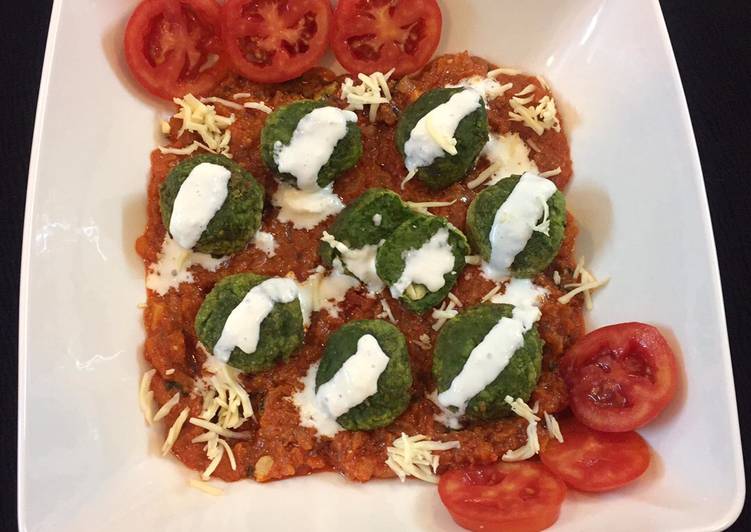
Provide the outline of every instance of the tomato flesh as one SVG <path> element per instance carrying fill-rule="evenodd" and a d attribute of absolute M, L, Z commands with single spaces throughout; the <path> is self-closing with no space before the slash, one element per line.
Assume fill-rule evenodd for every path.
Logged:
<path fill-rule="evenodd" d="M 440 478 L 438 488 L 440 499 L 458 525 L 471 530 L 518 532 L 537 531 L 550 527 L 558 518 L 566 492 L 566 485 L 552 474 L 540 462 L 523 462 L 509 463 L 502 462 L 491 465 L 475 466 L 445 472 Z"/>
<path fill-rule="evenodd" d="M 227 66 L 220 35 L 220 6 L 213 0 L 146 0 L 141 2 L 130 17 L 125 33 L 125 50 L 126 60 L 134 76 L 143 87 L 156 96 L 167 99 L 189 93 L 199 95 L 209 93 L 227 73 Z"/>
<path fill-rule="evenodd" d="M 435 0 L 339 0 L 334 15 L 335 20 L 332 41 L 333 51 L 341 65 L 351 73 L 372 73 L 376 71 L 386 72 L 394 67 L 396 77 L 417 71 L 426 64 L 437 48 L 440 38 L 442 23 L 441 11 Z"/>
<path fill-rule="evenodd" d="M 331 29 L 332 11 L 328 0 L 228 0 L 222 11 L 223 38 L 228 55 L 235 69 L 250 80 L 264 83 L 281 82 L 295 78 L 316 65 L 327 49 Z"/>
<path fill-rule="evenodd" d="M 541 460 L 549 469 L 569 486 L 581 491 L 594 492 L 609 491 L 623 486 L 635 480 L 645 472 L 650 463 L 650 454 L 649 447 L 641 436 L 635 432 L 606 433 L 592 430 L 573 418 L 568 418 L 560 422 L 563 444 L 552 438 L 541 451 Z"/>
<path fill-rule="evenodd" d="M 591 332 L 578 340 L 561 359 L 561 372 L 569 388 L 571 410 L 581 422 L 593 429 L 606 432 L 621 432 L 630 431 L 645 425 L 655 418 L 667 405 L 675 394 L 678 379 L 675 355 L 661 333 L 653 326 L 636 322 L 606 326 Z"/>

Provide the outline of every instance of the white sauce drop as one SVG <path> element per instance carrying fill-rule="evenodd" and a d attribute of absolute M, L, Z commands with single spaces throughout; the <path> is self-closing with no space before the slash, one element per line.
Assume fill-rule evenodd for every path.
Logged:
<path fill-rule="evenodd" d="M 544 212 L 544 204 L 553 194 L 557 190 L 555 184 L 551 181 L 528 172 L 525 172 L 507 199 L 496 212 L 489 236 L 491 247 L 491 257 L 489 263 L 483 264 L 483 271 L 489 278 L 498 279 L 509 275 L 509 269 L 517 254 L 523 250 L 533 233 L 533 229 Z"/>
<path fill-rule="evenodd" d="M 447 228 L 441 228 L 426 242 L 419 249 L 411 249 L 403 252 L 402 257 L 405 262 L 405 267 L 398 281 L 390 287 L 391 295 L 396 298 L 400 297 L 410 284 L 420 284 L 425 286 L 429 292 L 434 292 L 441 289 L 445 285 L 444 275 L 450 272 L 454 269 L 455 258 L 448 240 L 449 232 Z"/>
<path fill-rule="evenodd" d="M 272 198 L 273 205 L 281 208 L 277 218 L 283 223 L 291 222 L 296 229 L 311 229 L 329 217 L 338 213 L 344 208 L 344 204 L 339 196 L 333 193 L 333 184 L 324 188 L 311 191 L 298 189 L 285 183 L 280 183 L 276 192 Z"/>
<path fill-rule="evenodd" d="M 383 241 L 378 244 L 370 244 L 357 249 L 350 248 L 345 244 L 337 240 L 325 230 L 321 240 L 326 242 L 339 252 L 339 257 L 334 260 L 334 267 L 341 269 L 342 265 L 361 281 L 367 285 L 369 291 L 375 293 L 380 291 L 384 286 L 383 282 L 377 274 L 376 269 L 376 256 L 378 249 Z"/>
<path fill-rule="evenodd" d="M 188 176 L 182 184 L 176 196 L 170 220 L 169 231 L 175 241 L 184 248 L 191 249 L 198 241 L 211 220 L 227 198 L 228 192 L 228 182 L 232 173 L 222 165 L 210 163 L 201 163 L 192 169 Z"/>
<path fill-rule="evenodd" d="M 326 310 L 332 317 L 338 317 L 339 310 L 338 303 L 344 300 L 347 292 L 351 289 L 357 287 L 360 283 L 357 279 L 338 270 L 331 271 L 329 275 L 325 275 L 323 268 L 319 267 L 318 271 L 311 275 L 303 282 L 299 284 L 299 297 L 305 326 L 309 325 L 312 312 Z"/>
<path fill-rule="evenodd" d="M 209 271 L 214 271 L 226 261 L 229 257 L 214 258 L 207 254 L 193 252 L 180 246 L 177 242 L 166 235 L 156 262 L 149 266 L 146 281 L 146 287 L 160 295 L 165 295 L 171 288 L 176 288 L 182 283 L 191 283 L 195 280 L 189 269 L 194 266 L 199 266 Z"/>
<path fill-rule="evenodd" d="M 276 252 L 276 243 L 273 234 L 258 230 L 254 237 L 254 245 L 269 257 L 275 256 Z"/>
<path fill-rule="evenodd" d="M 481 96 L 476 90 L 468 89 L 451 96 L 448 101 L 437 106 L 420 119 L 412 130 L 404 147 L 405 155 L 405 166 L 409 172 L 431 164 L 435 159 L 444 155 L 445 151 L 435 138 L 431 131 L 450 142 L 460 121 L 480 106 Z"/>
<path fill-rule="evenodd" d="M 541 316 L 539 305 L 548 292 L 545 288 L 535 285 L 531 280 L 514 278 L 506 285 L 504 293 L 493 297 L 491 301 L 495 303 L 504 303 L 514 305 L 511 318 L 502 318 L 486 335 L 483 339 L 471 352 L 461 371 L 454 379 L 448 389 L 437 396 L 438 406 L 459 408 L 454 417 L 445 413 L 440 420 L 449 426 L 454 426 L 457 422 L 456 417 L 463 415 L 468 402 L 494 380 L 505 369 L 515 352 L 522 346 L 524 341 L 523 334 L 528 331 Z"/>
<path fill-rule="evenodd" d="M 519 175 L 527 172 L 538 173 L 537 164 L 529 158 L 530 149 L 517 133 L 510 132 L 503 135 L 491 133 L 488 140 L 481 153 L 492 165 L 496 164 L 498 168 L 485 184 L 489 186 L 495 184 L 502 179 L 511 175 Z"/>
<path fill-rule="evenodd" d="M 328 413 L 318 402 L 315 391 L 315 383 L 319 362 L 315 362 L 309 368 L 306 374 L 301 380 L 304 386 L 302 390 L 292 395 L 292 401 L 299 411 L 300 421 L 301 426 L 315 429 L 319 436 L 332 437 L 344 429 Z"/>
<path fill-rule="evenodd" d="M 348 122 L 357 122 L 357 115 L 353 112 L 329 106 L 315 109 L 306 115 L 298 122 L 289 144 L 284 146 L 279 140 L 274 144 L 274 160 L 277 164 L 280 172 L 290 174 L 297 178 L 297 187 L 302 190 L 318 190 L 317 180 L 319 171 L 329 160 L 338 142 L 346 135 Z"/>
<path fill-rule="evenodd" d="M 320 386 L 316 395 L 319 403 L 332 418 L 337 418 L 359 404 L 377 392 L 378 379 L 388 364 L 389 358 L 380 347 L 376 338 L 368 333 L 358 339 L 356 352 L 346 360 L 341 367 L 330 380 Z"/>
<path fill-rule="evenodd" d="M 276 303 L 290 303 L 298 297 L 299 290 L 297 284 L 289 278 L 270 278 L 253 287 L 232 311 L 226 321 L 219 339 L 213 348 L 213 355 L 223 362 L 228 362 L 232 351 L 236 347 L 249 354 L 254 353 L 258 343 L 261 324 L 271 311 Z"/>
<path fill-rule="evenodd" d="M 380 226 L 382 221 L 382 215 L 379 213 L 377 213 L 373 215 L 372 220 L 374 225 L 376 226 Z"/>

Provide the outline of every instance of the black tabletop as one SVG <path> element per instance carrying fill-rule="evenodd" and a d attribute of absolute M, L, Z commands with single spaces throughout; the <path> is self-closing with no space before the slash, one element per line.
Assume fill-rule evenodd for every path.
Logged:
<path fill-rule="evenodd" d="M 662 0 L 662 5 L 686 94 L 700 154 L 711 212 L 721 271 L 741 424 L 747 464 L 751 459 L 751 358 L 751 296 L 747 275 L 751 272 L 751 136 L 751 30 L 751 3 L 726 1 Z M 0 202 L 0 255 L 4 262 L 0 275 L 0 343 L 3 355 L 0 359 L 0 399 L 5 419 L 0 428 L 0 486 L 4 487 L 0 503 L 0 525 L 3 530 L 15 528 L 17 351 L 18 292 L 23 219 L 27 173 L 37 95 L 52 0 L 33 0 L 26 2 L 0 1 L 0 20 L 4 20 L 4 29 L 0 33 L 0 67 L 2 116 L 8 120 L 0 130 Z M 732 530 L 751 530 L 751 510 L 745 510 Z M 745 476 L 751 476 L 748 464 Z"/>

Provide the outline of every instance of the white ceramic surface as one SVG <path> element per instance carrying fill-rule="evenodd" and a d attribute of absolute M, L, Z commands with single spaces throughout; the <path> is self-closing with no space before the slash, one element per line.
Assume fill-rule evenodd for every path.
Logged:
<path fill-rule="evenodd" d="M 148 155 L 155 142 L 155 117 L 161 104 L 142 95 L 126 73 L 121 51 L 123 27 L 136 1 L 57 0 L 54 7 L 44 67 L 30 170 L 23 256 L 19 348 L 19 518 L 23 529 L 37 531 L 228 530 L 455 530 L 433 487 L 419 482 L 351 484 L 330 473 L 263 485 L 247 481 L 229 486 L 224 497 L 213 498 L 187 487 L 188 472 L 174 460 L 158 456 L 160 434 L 145 427 L 137 402 L 143 334 L 137 304 L 144 300 L 143 269 L 132 247 L 144 224 Z M 744 500 L 744 481 L 735 400 L 717 264 L 701 172 L 682 90 L 657 0 L 500 1 L 444 0 L 443 51 L 471 50 L 496 62 L 546 75 L 559 95 L 570 136 L 576 173 L 567 199 L 581 226 L 579 248 L 598 275 L 611 274 L 612 282 L 597 295 L 590 326 L 636 319 L 660 325 L 683 361 L 682 393 L 667 411 L 643 433 L 659 457 L 646 475 L 629 488 L 602 497 L 571 493 L 556 528 L 560 530 L 659 531 L 721 529 L 735 519 Z"/>

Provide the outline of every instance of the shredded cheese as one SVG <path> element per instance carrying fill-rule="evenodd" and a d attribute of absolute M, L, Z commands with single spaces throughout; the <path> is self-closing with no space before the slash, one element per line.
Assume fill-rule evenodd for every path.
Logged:
<path fill-rule="evenodd" d="M 481 298 L 481 302 L 485 302 L 489 300 L 494 296 L 501 290 L 502 286 L 503 285 L 497 284 L 487 293 Z"/>
<path fill-rule="evenodd" d="M 445 323 L 450 319 L 454 318 L 459 313 L 455 309 L 455 305 L 454 301 L 449 301 L 448 303 L 444 302 L 438 309 L 434 309 L 432 315 L 433 319 L 438 320 L 432 325 L 432 329 L 436 331 L 440 330 Z"/>
<path fill-rule="evenodd" d="M 544 412 L 543 414 L 547 431 L 554 438 L 561 443 L 563 443 L 564 439 L 562 434 L 560 430 L 560 427 L 556 419 L 553 415 Z"/>
<path fill-rule="evenodd" d="M 461 301 L 456 295 L 449 291 L 448 296 L 449 300 L 454 303 L 457 307 L 461 307 L 462 306 L 462 302 Z"/>
<path fill-rule="evenodd" d="M 526 144 L 536 152 L 538 153 L 542 152 L 542 150 L 537 143 L 535 143 L 533 139 L 530 138 L 525 140 Z"/>
<path fill-rule="evenodd" d="M 274 110 L 262 101 L 259 102 L 246 102 L 243 104 L 243 108 L 257 110 L 269 114 Z"/>
<path fill-rule="evenodd" d="M 509 103 L 512 109 L 508 114 L 509 118 L 513 121 L 521 122 L 526 126 L 532 129 L 538 136 L 543 134 L 546 130 L 551 129 L 555 131 L 561 131 L 560 122 L 557 116 L 557 111 L 554 99 L 548 95 L 544 95 L 536 105 L 525 107 L 526 104 L 531 102 L 531 97 L 526 99 L 515 96 L 510 99 Z"/>
<path fill-rule="evenodd" d="M 220 496 L 224 493 L 222 489 L 213 486 L 206 482 L 200 480 L 194 479 L 190 479 L 189 484 L 190 486 L 210 495 L 215 496 Z"/>
<path fill-rule="evenodd" d="M 391 100 L 391 93 L 387 83 L 394 70 L 392 69 L 385 74 L 378 72 L 368 75 L 362 73 L 358 74 L 358 78 L 361 82 L 359 85 L 355 85 L 353 80 L 347 76 L 341 86 L 341 97 L 348 102 L 347 110 L 363 110 L 366 104 L 369 106 L 369 122 L 375 122 L 378 109 L 381 104 L 388 104 Z"/>
<path fill-rule="evenodd" d="M 609 280 L 609 276 L 600 280 L 596 279 L 584 266 L 584 258 L 581 257 L 574 272 L 573 277 L 581 280 L 577 283 L 564 284 L 564 288 L 571 290 L 557 299 L 560 304 L 567 304 L 578 294 L 583 293 L 585 300 L 585 308 L 590 311 L 593 307 L 591 296 L 591 291 L 605 285 Z"/>
<path fill-rule="evenodd" d="M 417 169 L 414 169 L 408 172 L 408 173 L 402 181 L 400 187 L 402 190 L 405 187 L 406 183 L 413 179 L 417 172 Z"/>
<path fill-rule="evenodd" d="M 437 201 L 417 202 L 413 202 L 407 201 L 406 204 L 409 208 L 415 211 L 419 212 L 423 214 L 431 214 L 428 209 L 433 208 L 445 207 L 450 206 L 456 203 L 457 199 L 450 201 Z"/>
<path fill-rule="evenodd" d="M 532 227 L 533 231 L 541 233 L 549 237 L 550 221 L 550 214 L 549 207 L 547 201 L 543 198 L 539 198 L 543 208 L 543 218 L 541 222 L 537 224 Z"/>
<path fill-rule="evenodd" d="M 514 413 L 520 417 L 524 418 L 528 423 L 526 431 L 527 437 L 527 442 L 522 446 L 516 449 L 506 451 L 502 457 L 502 460 L 508 462 L 520 461 L 528 459 L 539 453 L 540 447 L 537 430 L 537 425 L 540 419 L 536 414 L 538 410 L 538 406 L 531 408 L 520 398 L 514 399 L 510 396 L 506 396 L 504 400 L 511 408 Z"/>
<path fill-rule="evenodd" d="M 158 147 L 162 153 L 190 154 L 199 147 L 203 148 L 210 152 L 221 154 L 230 157 L 229 146 L 231 134 L 228 128 L 235 120 L 234 114 L 228 116 L 218 115 L 213 105 L 208 105 L 196 98 L 190 93 L 181 98 L 172 99 L 181 108 L 173 117 L 180 119 L 182 124 L 177 135 L 179 137 L 183 132 L 188 131 L 198 134 L 203 142 L 194 141 L 191 145 L 181 148 Z M 222 100 L 234 106 L 239 105 L 232 102 Z"/>
<path fill-rule="evenodd" d="M 458 152 L 456 147 L 457 141 L 454 137 L 448 137 L 444 135 L 434 127 L 430 115 L 426 115 L 425 120 L 425 126 L 427 131 L 430 136 L 442 150 L 450 155 L 456 155 Z"/>
<path fill-rule="evenodd" d="M 241 92 L 233 94 L 232 98 L 235 99 L 240 99 L 249 98 L 252 96 L 251 93 L 245 92 Z"/>
<path fill-rule="evenodd" d="M 230 101 L 219 97 L 203 97 L 199 100 L 203 103 L 217 103 L 222 105 L 226 107 L 238 110 L 242 110 L 243 106 L 235 102 Z"/>
<path fill-rule="evenodd" d="M 542 172 L 538 174 L 541 177 L 546 177 L 544 178 L 552 177 L 558 175 L 562 173 L 562 170 L 560 166 L 554 169 Z"/>
<path fill-rule="evenodd" d="M 532 93 L 536 90 L 536 86 L 533 84 L 527 84 L 523 89 L 516 93 L 515 92 L 515 96 L 524 96 L 528 95 Z"/>
<path fill-rule="evenodd" d="M 546 80 L 542 76 L 538 75 L 537 74 L 536 78 L 542 87 L 546 90 L 550 90 L 550 88 Z"/>
<path fill-rule="evenodd" d="M 392 312 L 387 300 L 381 299 L 380 301 L 383 311 L 376 316 L 378 318 L 388 318 L 389 322 L 396 323 L 396 320 Z"/>
<path fill-rule="evenodd" d="M 438 483 L 437 472 L 440 456 L 431 454 L 435 451 L 443 451 L 460 447 L 459 441 L 444 442 L 428 440 L 427 436 L 420 434 L 409 437 L 403 432 L 400 437 L 393 441 L 393 446 L 387 447 L 387 456 L 386 465 L 404 482 L 407 476 L 411 476 L 427 482 Z"/>
<path fill-rule="evenodd" d="M 556 270 L 555 270 L 552 275 L 553 281 L 556 285 L 560 285 L 561 281 L 561 278 L 560 273 Z"/>
<path fill-rule="evenodd" d="M 170 123 L 164 120 L 160 120 L 160 129 L 163 135 L 168 135 L 170 132 L 171 128 Z"/>
<path fill-rule="evenodd" d="M 140 384 L 139 391 L 139 402 L 140 408 L 144 415 L 146 421 L 149 426 L 153 423 L 153 392 L 150 388 L 152 379 L 156 372 L 156 369 L 150 369 L 143 374 Z"/>
<path fill-rule="evenodd" d="M 480 265 L 482 261 L 482 257 L 479 255 L 468 255 L 470 256 L 465 256 L 465 263 L 471 265 Z"/>
<path fill-rule="evenodd" d="M 508 75 L 517 75 L 521 73 L 521 71 L 516 69 L 510 68 L 506 68 L 502 67 L 490 71 L 487 73 L 487 77 L 494 78 L 501 74 Z"/>
<path fill-rule="evenodd" d="M 176 392 L 167 402 L 165 402 L 162 406 L 155 414 L 153 420 L 155 422 L 160 420 L 167 416 L 174 406 L 178 404 L 180 397 L 180 393 Z"/>
<path fill-rule="evenodd" d="M 165 375 L 169 376 L 175 373 L 176 370 L 174 368 L 170 368 L 165 371 Z"/>
<path fill-rule="evenodd" d="M 178 437 L 185 421 L 188 417 L 190 411 L 189 407 L 185 407 L 180 413 L 169 430 L 166 438 L 161 450 L 163 455 L 165 455 L 169 453 Z"/>
<path fill-rule="evenodd" d="M 503 167 L 503 163 L 500 161 L 496 161 L 491 164 L 486 168 L 475 178 L 466 183 L 469 189 L 473 189 L 483 184 L 492 177 Z"/>

